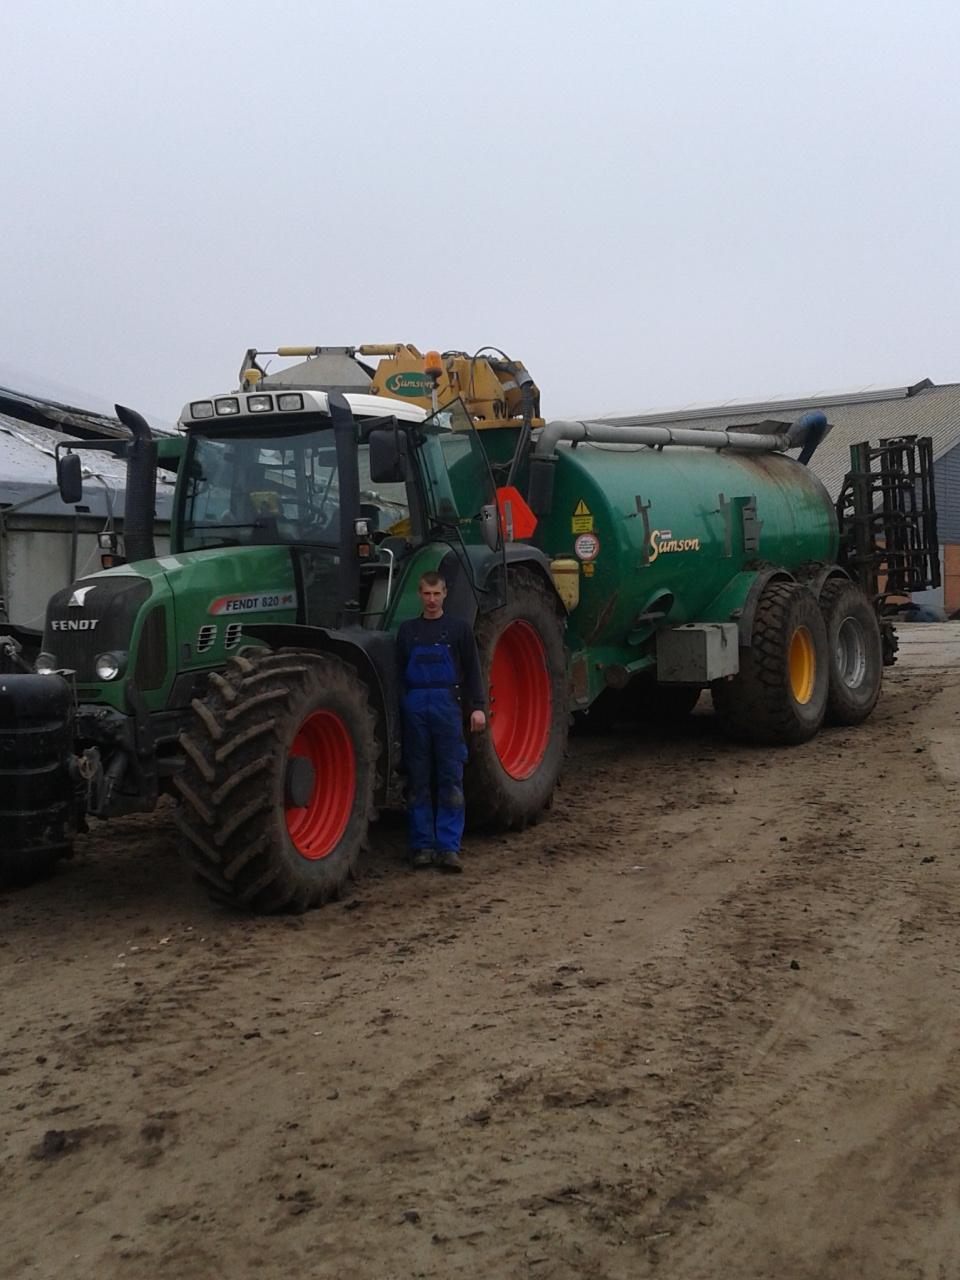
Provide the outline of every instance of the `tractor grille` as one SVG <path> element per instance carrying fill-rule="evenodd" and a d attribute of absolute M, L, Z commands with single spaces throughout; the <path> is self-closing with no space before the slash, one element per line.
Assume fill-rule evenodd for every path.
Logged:
<path fill-rule="evenodd" d="M 104 652 L 128 650 L 135 620 L 142 604 L 149 597 L 151 588 L 147 580 L 131 575 L 83 580 L 56 593 L 49 602 L 43 645 L 45 651 L 54 655 L 58 668 L 76 671 L 76 682 L 97 682 L 94 666 L 96 656 Z"/>
<path fill-rule="evenodd" d="M 148 613 L 139 638 L 134 683 L 142 691 L 150 691 L 162 687 L 166 674 L 166 611 L 163 604 L 157 604 Z"/>

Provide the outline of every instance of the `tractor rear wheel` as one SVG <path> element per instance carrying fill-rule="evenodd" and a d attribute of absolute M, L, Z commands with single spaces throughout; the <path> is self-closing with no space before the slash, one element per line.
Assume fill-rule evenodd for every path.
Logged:
<path fill-rule="evenodd" d="M 184 859 L 215 899 L 260 912 L 303 911 L 336 896 L 351 874 L 365 841 L 373 804 L 376 759 L 375 718 L 363 683 L 351 666 L 331 655 L 288 652 L 235 658 L 223 675 L 212 675 L 207 698 L 193 702 L 197 724 L 180 739 L 187 763 L 176 779 L 181 801 L 177 813 Z"/>
<path fill-rule="evenodd" d="M 822 590 L 819 601 L 826 628 L 829 666 L 829 688 L 826 719 L 829 724 L 857 725 L 871 714 L 879 696 L 883 672 L 883 654 L 879 620 L 864 592 L 852 581 L 838 578 L 827 581 Z"/>
<path fill-rule="evenodd" d="M 483 676 L 489 690 L 488 728 L 484 733 L 470 735 L 470 758 L 464 779 L 468 818 L 472 826 L 500 830 L 521 827 L 534 820 L 550 804 L 565 755 L 569 723 L 566 683 L 566 657 L 562 636 L 563 619 L 548 587 L 531 571 L 519 568 L 509 572 L 507 605 L 478 619 L 476 637 Z"/>
<path fill-rule="evenodd" d="M 809 740 L 820 730 L 826 711 L 829 682 L 829 665 L 825 625 L 818 603 L 809 589 L 796 583 L 778 581 L 770 583 L 762 592 L 755 612 L 750 647 L 741 649 L 740 673 L 730 679 L 718 681 L 711 687 L 715 709 L 726 731 L 738 739 L 785 746 Z"/>

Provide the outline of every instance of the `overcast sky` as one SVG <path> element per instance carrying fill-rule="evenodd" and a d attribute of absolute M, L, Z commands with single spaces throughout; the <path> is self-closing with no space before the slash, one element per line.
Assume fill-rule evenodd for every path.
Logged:
<path fill-rule="evenodd" d="M 397 341 L 470 351 L 491 343 L 524 360 L 538 381 L 548 416 L 648 409 L 918 381 L 958 381 L 960 9 L 953 0 L 632 0 L 447 0 L 442 4 L 137 0 L 6 0 L 0 100 L 5 156 L 0 194 L 0 364 L 174 421 L 184 400 L 232 387 L 247 346 Z"/>

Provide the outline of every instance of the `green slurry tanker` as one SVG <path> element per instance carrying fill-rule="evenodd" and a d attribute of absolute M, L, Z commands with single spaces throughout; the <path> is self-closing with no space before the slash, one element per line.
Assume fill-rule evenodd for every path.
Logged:
<path fill-rule="evenodd" d="M 110 568 L 84 577 L 51 598 L 36 672 L 0 676 L 0 875 L 6 883 L 29 882 L 67 854 L 86 820 L 152 809 L 164 792 L 174 795 L 184 861 L 215 899 L 258 911 L 303 910 L 333 897 L 350 877 L 378 809 L 402 805 L 398 680 L 392 635 L 418 608 L 417 579 L 438 569 L 448 582 L 447 609 L 473 625 L 489 690 L 489 730 L 473 742 L 466 777 L 468 813 L 476 824 L 507 830 L 533 821 L 552 802 L 573 717 L 670 720 L 687 714 L 706 687 L 724 728 L 737 738 L 773 745 L 805 742 L 825 723 L 856 724 L 872 711 L 896 640 L 880 612 L 885 596 L 935 582 L 937 557 L 928 442 L 906 439 L 858 449 L 837 507 L 805 464 L 829 426 L 821 414 L 759 429 L 716 431 L 541 421 L 534 382 L 521 364 L 454 353 L 429 357 L 423 378 L 401 382 L 404 399 L 382 391 L 386 349 L 378 383 L 355 349 L 297 348 L 303 363 L 270 376 L 249 352 L 238 390 L 188 403 L 176 438 L 154 439 L 139 414 L 117 407 L 130 433 L 123 555 L 108 537 Z M 170 555 L 155 556 L 152 530 L 157 466 L 177 472 Z M 61 496 L 69 505 L 81 502 L 79 442 L 57 460 Z M 480 365 L 489 377 L 481 406 L 456 370 Z"/>

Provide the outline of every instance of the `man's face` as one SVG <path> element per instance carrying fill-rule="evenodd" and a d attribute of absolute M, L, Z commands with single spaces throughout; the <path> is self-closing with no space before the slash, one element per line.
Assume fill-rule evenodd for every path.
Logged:
<path fill-rule="evenodd" d="M 441 616 L 443 611 L 443 603 L 447 593 L 446 588 L 443 584 L 432 585 L 425 583 L 419 583 L 418 593 L 421 601 L 423 617 L 434 618 Z"/>

